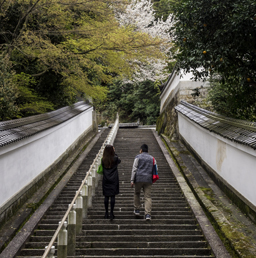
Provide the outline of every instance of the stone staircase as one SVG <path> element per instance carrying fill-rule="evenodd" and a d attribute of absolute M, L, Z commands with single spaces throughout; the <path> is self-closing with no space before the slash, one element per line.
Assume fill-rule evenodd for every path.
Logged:
<path fill-rule="evenodd" d="M 104 219 L 104 201 L 100 180 L 93 202 L 93 206 L 88 212 L 88 218 L 83 221 L 83 229 L 81 234 L 77 236 L 76 255 L 71 257 L 176 257 L 213 257 L 212 252 L 200 229 L 186 200 L 159 147 L 151 130 L 131 129 L 120 129 L 114 145 L 117 153 L 122 161 L 119 167 L 120 193 L 116 198 L 116 204 L 114 212 L 116 218 L 112 221 Z M 44 250 L 44 246 L 48 244 L 74 195 L 80 184 L 85 172 L 89 167 L 108 131 L 105 131 L 79 169 L 69 182 L 51 208 L 40 223 L 32 236 L 20 253 L 19 257 L 38 257 L 42 256 Z M 134 158 L 138 154 L 140 147 L 144 143 L 149 145 L 149 153 L 155 157 L 157 161 L 160 179 L 153 185 L 152 192 L 152 197 L 153 205 L 151 221 L 145 221 L 144 216 L 144 209 L 141 207 L 141 216 L 135 217 L 133 213 L 133 190 L 130 186 L 130 176 Z M 143 204 L 143 193 L 142 196 L 141 194 Z"/>
<path fill-rule="evenodd" d="M 106 128 L 102 133 L 100 137 L 90 152 L 83 161 L 78 170 L 76 171 L 67 184 L 63 189 L 61 193 L 55 201 L 52 207 L 48 210 L 43 218 L 38 225 L 38 226 L 34 233 L 25 244 L 18 257 L 41 257 L 43 254 L 46 246 L 48 245 L 58 226 L 59 221 L 61 221 L 63 217 L 67 210 L 68 206 L 74 198 L 75 194 L 79 187 L 95 157 L 102 145 L 108 134 L 110 130 Z M 58 243 L 55 243 L 56 248 Z"/>

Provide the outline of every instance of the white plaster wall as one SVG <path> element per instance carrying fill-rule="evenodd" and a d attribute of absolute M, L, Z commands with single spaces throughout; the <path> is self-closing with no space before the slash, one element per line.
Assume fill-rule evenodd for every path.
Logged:
<path fill-rule="evenodd" d="M 78 138 L 78 137 L 91 128 L 93 123 L 92 116 L 93 108 L 92 108 L 63 123 L 57 126 L 12 144 L 0 148 L 0 175 L 1 179 L 0 196 L 0 208 L 14 196 L 39 176 L 45 170 L 59 158 Z"/>
<path fill-rule="evenodd" d="M 171 94 L 175 95 L 177 91 L 180 87 L 180 93 L 182 99 L 182 96 L 186 96 L 191 94 L 191 90 L 195 88 L 203 86 L 203 87 L 207 87 L 209 86 L 208 82 L 198 81 L 194 81 L 191 79 L 193 76 L 192 72 L 190 73 L 184 74 L 182 70 L 181 73 L 177 74 L 178 73 L 173 73 L 173 74 L 169 81 L 164 91 L 161 93 L 160 98 L 160 113 L 164 107 L 166 101 L 170 95 Z"/>
<path fill-rule="evenodd" d="M 246 199 L 256 207 L 256 192 L 255 188 L 256 176 L 256 151 L 249 147 L 224 138 L 201 127 L 178 112 L 178 117 L 179 131 L 182 136 L 187 142 L 214 171 L 236 190 Z"/>
<path fill-rule="evenodd" d="M 180 79 L 180 75 L 175 73 L 174 73 L 168 82 L 168 83 L 165 89 L 160 96 L 161 103 L 160 104 L 160 111 L 162 110 L 165 103 L 165 102 L 171 93 L 175 91 L 175 90 L 178 86 Z"/>

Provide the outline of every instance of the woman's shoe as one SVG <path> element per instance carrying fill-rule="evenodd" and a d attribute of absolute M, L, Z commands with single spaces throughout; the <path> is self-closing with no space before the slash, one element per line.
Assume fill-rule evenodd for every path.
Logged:
<path fill-rule="evenodd" d="M 108 212 L 106 212 L 104 218 L 104 219 L 108 219 L 109 217 Z"/>
<path fill-rule="evenodd" d="M 113 220 L 115 217 L 113 213 L 110 213 L 110 220 Z"/>

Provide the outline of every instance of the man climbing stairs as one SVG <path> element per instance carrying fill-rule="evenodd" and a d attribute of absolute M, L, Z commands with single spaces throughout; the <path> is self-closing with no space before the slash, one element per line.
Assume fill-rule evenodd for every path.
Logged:
<path fill-rule="evenodd" d="M 122 161 L 118 168 L 119 172 L 120 188 L 120 193 L 116 198 L 116 204 L 114 212 L 116 218 L 112 221 L 104 219 L 104 198 L 102 194 L 102 188 L 100 183 L 95 197 L 93 200 L 93 206 L 88 213 L 88 218 L 84 220 L 82 234 L 77 237 L 76 256 L 91 257 L 182 257 L 212 257 L 212 252 L 207 243 L 174 176 L 171 171 L 169 166 L 151 130 L 127 129 L 120 129 L 115 142 L 115 148 L 118 155 Z M 134 157 L 139 153 L 140 147 L 145 142 L 149 147 L 149 153 L 153 155 L 157 161 L 160 179 L 153 185 L 152 192 L 152 200 L 153 204 L 152 213 L 152 220 L 149 222 L 144 219 L 144 207 L 141 208 L 141 215 L 138 217 L 133 214 L 133 203 L 134 189 L 131 188 L 130 179 Z"/>

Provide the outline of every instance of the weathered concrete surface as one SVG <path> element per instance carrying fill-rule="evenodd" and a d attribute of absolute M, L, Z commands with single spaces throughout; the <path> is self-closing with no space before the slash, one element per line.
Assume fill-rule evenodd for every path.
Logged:
<path fill-rule="evenodd" d="M 76 171 L 79 166 L 97 141 L 103 131 L 100 132 L 89 144 L 85 150 L 78 158 L 71 167 L 70 167 L 65 175 L 54 189 L 48 196 L 40 206 L 34 213 L 26 223 L 0 255 L 0 258 L 15 257 L 18 252 L 26 240 L 32 233 L 34 229 L 39 222 L 42 218 L 46 211 L 52 204 L 66 184 L 71 177 Z M 17 228 L 12 228 L 12 226 L 20 222 L 20 215 L 26 219 L 26 213 L 29 212 L 25 209 L 21 209 L 11 221 L 2 228 L 0 232 L 1 238 L 1 246 L 12 237 L 14 232 L 12 231 Z M 38 192 L 34 195 L 33 200 L 38 199 L 43 197 L 41 192 L 40 194 L 41 187 Z M 64 167 L 68 168 L 74 159 L 74 155 L 72 160 L 67 160 L 67 161 Z M 92 138 L 91 138 L 84 144 L 86 145 Z M 47 189 L 46 184 L 41 188 L 45 187 Z M 79 148 L 77 155 L 81 150 Z M 53 181 L 51 187 L 54 183 Z M 53 178 L 50 179 L 53 180 Z"/>
<path fill-rule="evenodd" d="M 170 141 L 168 137 L 162 135 L 165 142 L 168 146 L 169 150 L 173 156 L 177 166 L 178 166 L 188 184 L 190 185 L 194 193 L 202 206 L 206 211 L 208 216 L 215 225 L 220 234 L 224 237 L 233 250 L 233 257 L 242 257 L 251 258 L 256 257 L 256 225 L 241 212 L 226 196 L 212 180 L 209 176 L 187 149 L 186 149 L 184 145 L 178 141 Z"/>
<path fill-rule="evenodd" d="M 192 192 L 186 181 L 176 165 L 170 155 L 164 144 L 161 140 L 161 139 L 157 134 L 155 131 L 154 134 L 159 145 L 176 178 L 187 200 L 190 205 L 197 220 L 205 236 L 211 247 L 214 254 L 217 258 L 228 258 L 232 256 L 230 255 L 217 234 L 196 198 L 194 194 Z"/>

